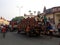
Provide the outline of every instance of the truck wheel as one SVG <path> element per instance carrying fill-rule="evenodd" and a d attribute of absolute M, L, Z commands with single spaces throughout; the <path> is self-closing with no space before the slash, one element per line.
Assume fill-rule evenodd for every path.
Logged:
<path fill-rule="evenodd" d="M 31 37 L 31 34 L 28 32 L 25 34 L 30 37 Z"/>
<path fill-rule="evenodd" d="M 16 32 L 19 34 L 21 31 Z"/>
<path fill-rule="evenodd" d="M 27 31 L 26 35 L 29 36 L 29 33 Z"/>
<path fill-rule="evenodd" d="M 9 31 L 12 32 L 12 30 Z"/>
<path fill-rule="evenodd" d="M 21 32 L 18 31 L 17 33 L 19 34 Z"/>
<path fill-rule="evenodd" d="M 40 34 L 36 34 L 36 36 L 40 36 Z"/>
<path fill-rule="evenodd" d="M 37 32 L 35 31 L 36 36 L 40 36 L 40 32 Z"/>

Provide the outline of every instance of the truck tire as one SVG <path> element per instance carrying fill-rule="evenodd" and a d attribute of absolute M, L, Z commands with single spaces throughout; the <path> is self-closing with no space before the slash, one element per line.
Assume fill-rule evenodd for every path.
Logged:
<path fill-rule="evenodd" d="M 29 32 L 27 32 L 26 35 L 30 37 L 31 37 L 31 33 Z"/>

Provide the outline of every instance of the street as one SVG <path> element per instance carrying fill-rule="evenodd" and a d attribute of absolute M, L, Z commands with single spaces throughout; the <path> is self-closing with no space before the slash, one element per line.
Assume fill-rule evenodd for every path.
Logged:
<path fill-rule="evenodd" d="M 24 35 L 20 34 L 17 34 L 17 32 L 7 32 L 6 35 L 5 40 L 2 36 L 2 33 L 0 33 L 0 45 L 59 45 L 60 42 L 60 38 L 54 37 L 51 39 L 47 36 L 46 38 L 42 37 L 28 37 Z"/>

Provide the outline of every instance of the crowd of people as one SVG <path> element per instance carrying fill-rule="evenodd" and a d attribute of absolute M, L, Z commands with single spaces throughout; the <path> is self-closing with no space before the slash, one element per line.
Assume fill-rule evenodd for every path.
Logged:
<path fill-rule="evenodd" d="M 55 25 L 55 24 L 48 21 L 45 23 L 46 22 L 41 22 L 39 23 L 40 27 L 40 31 L 45 32 L 46 35 L 48 32 L 51 37 L 53 34 L 54 32 L 55 34 L 57 29 L 59 37 L 60 35 L 60 23 L 57 24 L 59 25 Z M 5 35 L 8 30 L 8 26 L 6 25 L 0 25 L 0 32 L 4 33 L 3 34 L 4 39 L 5 37 Z M 29 30 L 29 27 L 28 28 Z M 18 30 L 18 29 L 17 28 L 17 30 Z M 26 30 L 27 30 L 27 29 L 26 28 Z"/>
<path fill-rule="evenodd" d="M 55 33 L 58 32 L 59 37 L 60 35 L 60 24 L 59 22 L 56 26 L 55 24 L 56 23 L 54 23 L 49 20 L 50 21 L 46 21 L 42 22 L 45 24 L 42 25 L 46 27 L 43 28 L 42 26 L 43 30 L 46 30 L 44 31 L 48 33 L 49 31 L 49 35 L 52 36 L 54 32 Z M 42 24 L 42 23 L 41 22 L 41 24 Z"/>

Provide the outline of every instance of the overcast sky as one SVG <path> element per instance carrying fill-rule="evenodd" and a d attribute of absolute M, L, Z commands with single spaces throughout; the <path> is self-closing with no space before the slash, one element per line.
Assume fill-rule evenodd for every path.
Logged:
<path fill-rule="evenodd" d="M 34 11 L 38 11 L 42 12 L 45 5 L 47 9 L 52 7 L 59 6 L 60 6 L 60 0 L 0 0 L 0 18 L 1 16 L 8 20 L 10 20 L 14 17 L 19 16 L 23 16 L 24 13 L 27 13 L 28 15 L 28 11 L 31 10 L 33 12 Z"/>

